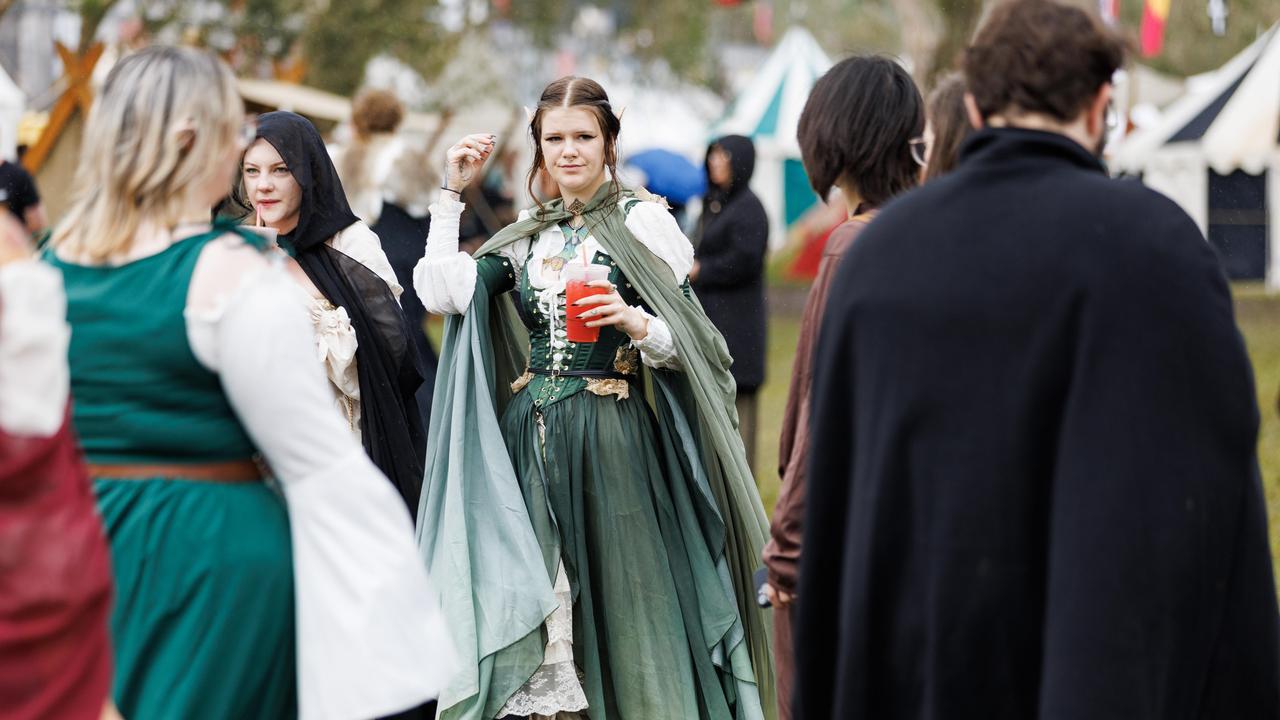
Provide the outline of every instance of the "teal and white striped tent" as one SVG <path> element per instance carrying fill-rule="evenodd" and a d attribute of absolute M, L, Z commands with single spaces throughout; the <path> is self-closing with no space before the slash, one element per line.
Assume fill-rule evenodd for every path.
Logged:
<path fill-rule="evenodd" d="M 799 117 L 814 83 L 834 64 L 809 32 L 799 27 L 791 27 L 786 33 L 740 94 L 734 99 L 723 117 L 711 126 L 710 139 L 731 134 L 750 136 L 756 145 L 757 157 L 752 188 L 760 198 L 770 218 L 770 247 L 776 249 L 786 242 L 788 228 L 817 202 L 801 163 L 796 134 Z"/>

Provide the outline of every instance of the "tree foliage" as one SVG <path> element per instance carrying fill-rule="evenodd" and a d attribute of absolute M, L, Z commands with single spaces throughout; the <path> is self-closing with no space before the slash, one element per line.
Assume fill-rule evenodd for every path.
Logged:
<path fill-rule="evenodd" d="M 1166 25 L 1164 47 L 1160 56 L 1142 61 L 1163 72 L 1183 76 L 1209 71 L 1220 66 L 1256 39 L 1258 35 L 1280 20 L 1280 3 L 1275 0 L 1227 0 L 1229 12 L 1225 36 L 1219 37 L 1213 33 L 1206 0 L 1171 0 L 1169 16 Z M 1137 48 L 1142 14 L 1142 5 L 1138 2 L 1122 2 L 1121 17 L 1126 33 L 1132 40 L 1132 47 Z"/>
<path fill-rule="evenodd" d="M 332 91 L 347 94 L 359 87 L 367 61 L 380 54 L 388 54 L 428 78 L 435 77 L 455 49 L 456 37 L 445 33 L 439 21 L 439 3 L 434 0 L 333 0 L 321 11 L 309 12 L 302 37 L 302 47 L 310 69 L 308 81 Z"/>
<path fill-rule="evenodd" d="M 219 50 L 240 73 L 252 75 L 270 74 L 273 65 L 293 61 L 305 62 L 307 83 L 342 94 L 349 94 L 361 84 L 366 63 L 376 55 L 387 54 L 428 77 L 433 77 L 453 49 L 453 39 L 443 32 L 437 18 L 439 4 L 434 0 L 198 0 L 141 0 L 139 9 L 150 35 L 164 42 L 193 42 Z M 89 33 L 96 30 L 97 23 L 117 0 L 82 0 L 79 7 Z"/>
<path fill-rule="evenodd" d="M 954 65 L 988 5 L 1004 0 L 745 0 L 729 7 L 711 0 L 593 0 L 510 0 L 492 3 L 486 22 L 501 21 L 517 27 L 541 49 L 612 53 L 662 61 L 685 80 L 717 85 L 716 49 L 725 42 L 751 42 L 754 38 L 753 14 L 766 2 L 776 39 L 792 22 L 808 27 L 834 58 L 857 52 L 892 52 L 910 59 L 923 85 Z M 367 60 L 385 53 L 433 80 L 459 48 L 463 37 L 477 38 L 474 27 L 444 29 L 442 0 L 137 0 L 149 30 L 162 41 L 196 40 L 223 52 L 240 73 L 261 74 L 288 57 L 305 57 L 308 83 L 344 94 L 359 87 Z M 1162 71 L 1185 76 L 1217 67 L 1280 18 L 1280 4 L 1272 0 L 1229 0 L 1230 17 L 1224 38 L 1212 34 L 1205 0 L 1172 0 L 1163 54 L 1147 62 Z M 69 4 L 83 15 L 81 52 L 92 42 L 99 24 L 120 0 L 72 0 Z M 609 36 L 583 39 L 579 25 L 585 12 L 602 12 L 612 19 Z M 1142 0 L 1121 1 L 1121 30 L 1136 42 L 1142 15 Z M 1066 0 L 1093 9 L 1097 0 Z M 14 2 L 0 0 L 0 15 Z M 455 0 L 467 8 L 478 0 Z"/>

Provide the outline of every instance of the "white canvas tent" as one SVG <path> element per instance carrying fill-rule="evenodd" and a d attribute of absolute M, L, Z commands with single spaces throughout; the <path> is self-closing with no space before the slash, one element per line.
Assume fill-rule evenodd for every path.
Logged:
<path fill-rule="evenodd" d="M 314 119 L 340 122 L 349 118 L 351 111 L 350 99 L 336 94 L 310 87 L 281 81 L 245 78 L 240 78 L 237 82 L 241 97 L 248 102 L 270 108 L 294 112 Z"/>
<path fill-rule="evenodd" d="M 814 83 L 834 64 L 809 32 L 799 27 L 790 28 L 744 89 L 733 101 L 725 115 L 712 127 L 710 139 L 729 134 L 750 136 L 756 144 L 757 157 L 752 187 L 766 208 L 771 221 L 770 246 L 775 249 L 785 243 L 788 227 L 818 200 L 809 185 L 801 163 L 796 133 L 799 117 Z"/>
<path fill-rule="evenodd" d="M 1157 124 L 1130 136 L 1118 146 L 1110 162 L 1114 172 L 1141 176 L 1144 183 L 1177 201 L 1221 252 L 1229 273 L 1240 278 L 1265 276 L 1270 287 L 1280 287 L 1280 173 L 1280 23 L 1218 70 L 1188 84 L 1189 92 L 1171 105 Z"/>
<path fill-rule="evenodd" d="M 724 103 L 714 93 L 698 87 L 673 81 L 669 84 L 644 83 L 629 83 L 606 77 L 600 81 L 608 91 L 614 108 L 623 113 L 623 130 L 619 140 L 622 158 L 653 148 L 661 148 L 677 152 L 701 167 L 706 149 L 706 136 L 711 123 L 723 112 Z"/>

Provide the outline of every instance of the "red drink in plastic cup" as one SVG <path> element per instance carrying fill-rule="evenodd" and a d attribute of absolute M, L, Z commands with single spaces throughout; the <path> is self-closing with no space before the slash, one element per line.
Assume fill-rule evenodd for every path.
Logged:
<path fill-rule="evenodd" d="M 566 326 L 567 338 L 570 342 L 581 343 L 593 343 L 599 340 L 599 327 L 587 327 L 586 323 L 596 318 L 581 319 L 578 315 L 599 306 L 593 305 L 575 306 L 575 302 L 582 298 L 599 294 L 608 294 L 609 290 L 605 287 L 590 287 L 588 283 L 608 280 L 609 268 L 605 266 L 592 264 L 585 265 L 570 263 L 563 270 L 566 283 Z"/>

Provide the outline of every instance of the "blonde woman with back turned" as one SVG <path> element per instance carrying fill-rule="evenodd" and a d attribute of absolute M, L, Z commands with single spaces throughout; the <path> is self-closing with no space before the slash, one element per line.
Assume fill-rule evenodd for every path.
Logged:
<path fill-rule="evenodd" d="M 117 664 L 113 697 L 127 718 L 364 718 L 401 711 L 433 697 L 450 661 L 428 582 L 414 551 L 410 519 L 396 495 L 334 412 L 302 301 L 277 263 L 262 252 L 258 235 L 208 223 L 209 209 L 226 193 L 247 139 L 253 136 L 229 70 L 210 54 L 156 46 L 126 58 L 111 71 L 89 119 L 73 207 L 44 258 L 63 274 L 72 336 L 69 351 L 75 426 L 83 444 L 112 551 L 117 599 L 111 626 Z"/>

